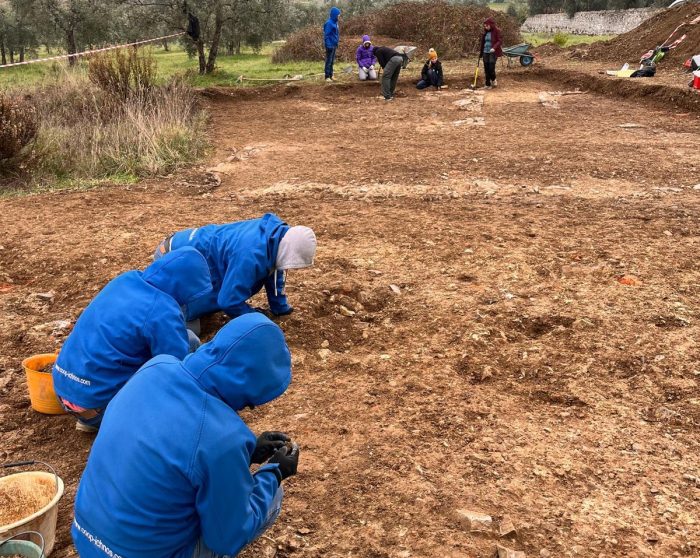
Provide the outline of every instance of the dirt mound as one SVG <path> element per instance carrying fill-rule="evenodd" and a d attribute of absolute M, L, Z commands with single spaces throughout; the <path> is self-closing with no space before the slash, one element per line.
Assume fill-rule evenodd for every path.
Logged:
<path fill-rule="evenodd" d="M 694 25 L 689 23 L 700 16 L 700 3 L 693 2 L 681 6 L 663 11 L 643 23 L 639 27 L 608 41 L 593 44 L 588 47 L 577 47 L 572 52 L 572 58 L 596 60 L 637 63 L 646 52 L 665 43 L 678 26 L 685 24 L 672 36 L 671 43 L 685 34 L 686 38 L 678 47 L 668 52 L 661 65 L 680 65 L 693 55 L 700 53 L 700 22 Z"/>
<path fill-rule="evenodd" d="M 443 59 L 455 59 L 463 55 L 477 52 L 483 21 L 489 17 L 494 17 L 503 34 L 504 45 L 511 45 L 522 41 L 516 20 L 505 14 L 485 7 L 470 5 L 465 6 L 453 5 L 441 1 L 436 3 L 404 2 L 358 16 L 341 23 L 341 42 L 338 58 L 343 61 L 354 61 L 354 51 L 360 43 L 362 34 L 370 34 L 375 44 L 395 45 L 402 43 L 410 43 L 425 51 L 430 47 L 435 48 Z M 306 28 L 291 36 L 285 45 L 276 52 L 273 58 L 275 62 L 323 58 L 322 28 L 315 26 Z"/>
<path fill-rule="evenodd" d="M 273 56 L 273 63 L 282 63 L 295 60 L 323 60 L 325 56 L 323 37 L 323 30 L 319 27 L 308 27 L 296 33 L 289 38 L 285 45 L 276 51 Z M 336 55 L 337 60 L 341 62 L 355 62 L 355 56 L 356 50 L 359 45 L 359 40 L 355 36 L 342 35 Z M 391 37 L 376 36 L 372 39 L 375 45 L 399 46 L 403 41 Z M 421 45 L 415 45 L 424 50 L 428 48 Z"/>

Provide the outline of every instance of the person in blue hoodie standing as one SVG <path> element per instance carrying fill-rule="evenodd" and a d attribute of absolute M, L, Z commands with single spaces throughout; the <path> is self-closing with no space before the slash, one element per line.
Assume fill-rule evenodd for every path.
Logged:
<path fill-rule="evenodd" d="M 333 69 L 337 48 L 339 44 L 339 18 L 341 13 L 340 9 L 334 6 L 330 10 L 329 18 L 324 25 L 324 40 L 326 56 L 325 63 L 325 77 L 327 82 L 333 82 L 334 69 Z"/>
<path fill-rule="evenodd" d="M 302 226 L 291 227 L 274 214 L 268 213 L 261 218 L 221 225 L 207 225 L 199 228 L 183 230 L 167 237 L 156 249 L 154 259 L 187 246 L 193 247 L 205 257 L 209 265 L 213 287 L 210 293 L 187 304 L 184 310 L 186 319 L 197 333 L 196 321 L 202 316 L 222 310 L 232 318 L 255 310 L 245 302 L 265 286 L 271 313 L 278 316 L 290 314 L 294 309 L 288 304 L 285 292 L 286 270 L 304 268 L 313 265 L 316 248 L 316 237 L 310 228 Z"/>
<path fill-rule="evenodd" d="M 64 408 L 77 418 L 76 428 L 93 433 L 100 425 L 104 410 L 115 395 L 142 365 L 154 356 L 166 354 L 182 359 L 199 344 L 199 339 L 187 329 L 181 307 L 210 293 L 212 288 L 210 272 L 205 258 L 192 247 L 169 255 L 152 264 L 144 271 L 130 271 L 116 277 L 103 288 L 82 313 L 62 347 L 52 370 L 55 391 Z"/>
<path fill-rule="evenodd" d="M 282 481 L 297 472 L 299 450 L 283 432 L 267 432 L 256 437 L 237 413 L 242 409 L 271 402 L 285 392 L 291 380 L 291 358 L 281 329 L 262 314 L 244 315 L 226 324 L 211 341 L 183 360 L 170 356 L 158 356 L 146 364 L 110 403 L 90 454 L 76 494 L 72 537 L 80 558 L 212 558 L 233 556 L 265 531 L 278 518 L 283 496 Z M 263 464 L 252 474 L 251 464 Z"/>

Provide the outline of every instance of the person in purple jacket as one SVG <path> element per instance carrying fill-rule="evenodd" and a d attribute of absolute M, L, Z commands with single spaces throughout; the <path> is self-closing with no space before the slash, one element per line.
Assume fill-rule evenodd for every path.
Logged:
<path fill-rule="evenodd" d="M 378 76 L 375 67 L 376 59 L 374 55 L 374 48 L 368 35 L 364 35 L 362 38 L 362 43 L 358 48 L 356 52 L 356 59 L 359 69 L 359 78 L 361 81 L 372 80 L 376 80 Z"/>

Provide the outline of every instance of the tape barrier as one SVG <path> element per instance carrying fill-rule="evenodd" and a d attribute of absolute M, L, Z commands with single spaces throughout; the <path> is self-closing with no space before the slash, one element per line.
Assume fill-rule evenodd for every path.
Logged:
<path fill-rule="evenodd" d="M 78 53 L 62 55 L 47 58 L 30 60 L 22 62 L 0 65 L 0 69 L 19 66 L 46 62 L 90 55 L 102 52 L 142 45 L 149 43 L 161 41 L 181 36 L 185 34 L 185 32 L 181 32 L 174 34 L 140 41 L 131 43 L 107 47 L 85 51 Z"/>

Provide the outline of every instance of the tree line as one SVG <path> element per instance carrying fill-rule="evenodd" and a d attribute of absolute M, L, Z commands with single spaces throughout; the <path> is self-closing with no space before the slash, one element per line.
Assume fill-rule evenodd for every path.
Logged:
<path fill-rule="evenodd" d="M 55 53 L 73 54 L 94 48 L 190 31 L 190 35 L 182 35 L 181 44 L 190 54 L 198 58 L 200 74 L 209 73 L 214 69 L 219 52 L 230 54 L 240 53 L 243 44 L 258 50 L 266 42 L 278 39 L 303 26 L 321 21 L 323 6 L 296 3 L 283 0 L 0 0 L 0 64 L 23 62 L 28 58 Z M 76 57 L 69 57 L 70 65 L 76 64 Z M 164 41 L 163 45 L 167 50 L 171 45 Z"/>
<path fill-rule="evenodd" d="M 180 41 L 189 54 L 197 58 L 201 75 L 214 70 L 218 53 L 239 54 L 243 44 L 259 50 L 263 43 L 281 38 L 306 25 L 321 25 L 331 4 L 339 4 L 346 18 L 386 4 L 394 0 L 326 0 L 320 3 L 289 0 L 0 0 L 0 64 L 24 62 L 28 58 L 37 57 L 39 52 L 49 55 L 55 52 L 71 54 L 98 47 L 189 31 Z M 662 4 L 667 5 L 671 0 L 527 0 L 527 10 L 516 11 L 512 2 L 509 13 L 520 19 L 529 14 L 566 12 L 572 15 L 578 11 L 634 8 Z M 487 3 L 489 0 L 455 0 L 456 3 Z M 69 57 L 70 65 L 76 64 L 76 57 Z M 167 50 L 170 45 L 166 40 L 163 45 Z"/>

